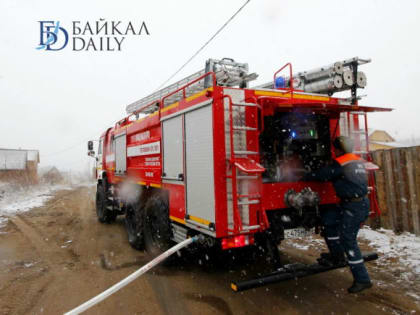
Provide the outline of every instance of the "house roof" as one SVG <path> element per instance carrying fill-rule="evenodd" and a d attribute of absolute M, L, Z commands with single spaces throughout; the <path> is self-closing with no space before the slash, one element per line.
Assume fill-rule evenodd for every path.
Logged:
<path fill-rule="evenodd" d="M 409 147 L 412 145 L 409 145 L 402 143 L 394 141 L 395 142 L 389 142 L 373 141 L 368 142 L 371 144 L 376 144 L 386 146 L 397 148 Z"/>
<path fill-rule="evenodd" d="M 37 150 L 8 149 L 0 148 L 0 170 L 22 170 L 26 168 L 26 161 L 34 161 L 39 163 L 39 151 Z"/>
<path fill-rule="evenodd" d="M 383 139 L 384 140 L 388 140 L 389 143 L 390 142 L 396 142 L 395 138 L 394 137 L 390 135 L 390 133 L 384 130 L 369 128 L 368 129 L 368 136 L 370 140 L 371 141 L 375 141 L 379 140 L 380 142 L 382 139 L 377 139 L 375 140 L 371 139 L 376 131 L 377 132 L 379 133 L 373 138 L 377 138 L 379 135 L 379 138 L 383 138 L 382 135 L 384 135 L 389 139 Z M 382 142 L 386 142 L 388 141 L 382 141 Z"/>

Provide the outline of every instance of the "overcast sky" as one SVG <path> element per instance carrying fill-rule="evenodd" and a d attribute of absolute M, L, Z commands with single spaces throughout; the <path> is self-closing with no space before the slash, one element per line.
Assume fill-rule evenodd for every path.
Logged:
<path fill-rule="evenodd" d="M 79 169 L 87 167 L 86 140 L 97 138 L 108 127 L 124 116 L 126 105 L 152 92 L 182 65 L 245 1 L 241 0 L 224 1 L 220 0 L 206 1 L 181 0 L 175 1 L 100 1 L 0 0 L 0 148 L 40 149 L 42 166 L 55 165 L 63 169 Z M 420 84 L 419 1 L 356 0 L 350 1 L 279 0 L 265 1 L 252 0 L 239 14 L 172 82 L 203 68 L 206 58 L 231 57 L 238 61 L 249 63 L 251 71 L 261 75 L 256 83 L 269 81 L 274 71 L 290 60 L 297 71 L 306 70 L 355 56 L 372 59 L 372 63 L 363 67 L 368 79 L 368 86 L 361 94 L 369 94 L 363 101 L 363 105 L 394 107 L 393 113 L 370 114 L 370 127 L 389 131 L 400 139 L 420 136 L 420 101 L 416 98 Z M 75 52 L 68 48 L 58 51 L 36 50 L 40 35 L 39 20 L 58 20 L 64 28 L 71 30 L 72 21 L 96 21 L 101 18 L 139 25 L 144 20 L 151 36 L 127 36 L 121 52 Z"/>

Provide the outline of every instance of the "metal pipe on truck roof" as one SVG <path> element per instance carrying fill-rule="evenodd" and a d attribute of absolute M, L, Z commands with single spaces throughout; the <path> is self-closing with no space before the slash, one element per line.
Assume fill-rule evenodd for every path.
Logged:
<path fill-rule="evenodd" d="M 305 85 L 304 87 L 304 91 L 309 93 L 314 92 L 320 93 L 321 92 L 330 92 L 334 91 L 343 87 L 343 79 L 340 75 L 336 75 L 332 78 L 328 78 L 323 80 L 316 81 Z"/>
<path fill-rule="evenodd" d="M 345 70 L 343 74 L 343 81 L 345 86 L 352 86 L 354 83 L 354 79 L 353 74 L 351 70 Z"/>
<path fill-rule="evenodd" d="M 303 72 L 304 73 L 299 73 L 295 76 L 300 76 L 304 78 L 307 81 L 313 81 L 318 80 L 322 78 L 326 78 L 331 77 L 337 74 L 343 74 L 344 69 L 343 68 L 343 63 L 341 62 L 337 62 L 328 66 L 315 69 Z"/>
<path fill-rule="evenodd" d="M 357 76 L 356 81 L 358 87 L 361 88 L 362 88 L 366 87 L 367 83 L 367 78 L 364 72 L 357 72 Z"/>

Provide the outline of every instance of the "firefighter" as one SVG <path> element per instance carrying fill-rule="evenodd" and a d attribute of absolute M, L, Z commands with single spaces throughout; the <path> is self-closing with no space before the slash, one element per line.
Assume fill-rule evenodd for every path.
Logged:
<path fill-rule="evenodd" d="M 349 293 L 356 293 L 368 288 L 373 287 L 364 263 L 357 241 L 357 236 L 361 223 L 365 221 L 369 214 L 369 201 L 367 197 L 368 187 L 367 173 L 362 159 L 353 153 L 353 142 L 349 137 L 339 136 L 333 142 L 336 157 L 332 164 L 325 167 L 317 171 L 309 173 L 305 175 L 305 180 L 326 181 L 332 181 L 334 187 L 337 195 L 340 199 L 340 204 L 333 208 L 327 209 L 321 213 L 326 243 L 329 249 L 329 254 L 323 253 L 318 260 L 320 264 L 329 265 L 346 265 L 344 252 L 354 279 L 353 285 L 348 290 Z"/>

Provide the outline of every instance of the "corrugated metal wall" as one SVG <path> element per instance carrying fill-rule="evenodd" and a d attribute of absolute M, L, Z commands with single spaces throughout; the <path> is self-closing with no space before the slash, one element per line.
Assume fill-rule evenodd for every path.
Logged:
<path fill-rule="evenodd" d="M 8 182 L 9 181 L 17 181 L 23 183 L 34 184 L 38 183 L 38 179 L 37 168 L 39 161 L 39 152 L 36 150 L 24 150 L 4 149 L 0 149 L 0 180 Z"/>
<path fill-rule="evenodd" d="M 26 169 L 27 155 L 28 155 L 27 151 L 19 150 L 14 150 L 0 149 L 0 170 L 22 170 Z"/>

